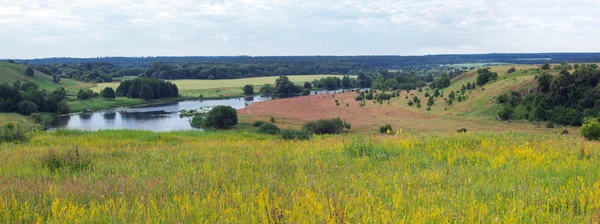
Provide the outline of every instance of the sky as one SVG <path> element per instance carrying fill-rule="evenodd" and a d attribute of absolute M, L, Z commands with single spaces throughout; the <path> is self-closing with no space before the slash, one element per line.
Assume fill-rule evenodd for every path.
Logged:
<path fill-rule="evenodd" d="M 430 1 L 410 0 L 216 0 L 200 1 L 178 0 L 0 0 L 0 58 L 26 59 L 52 57 L 156 56 L 228 56 L 241 55 L 264 56 L 299 55 L 414 55 L 437 54 L 547 52 L 600 52 L 600 0 L 534 0 L 500 1 L 434 0 Z"/>

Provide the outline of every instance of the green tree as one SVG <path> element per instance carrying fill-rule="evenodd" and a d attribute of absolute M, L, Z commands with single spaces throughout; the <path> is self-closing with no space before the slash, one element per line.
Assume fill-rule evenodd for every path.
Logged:
<path fill-rule="evenodd" d="M 147 84 L 145 84 L 140 88 L 139 97 L 145 100 L 148 100 L 153 99 L 154 95 L 152 88 Z"/>
<path fill-rule="evenodd" d="M 116 94 L 113 88 L 109 87 L 106 87 L 101 91 L 100 96 L 106 99 L 114 99 L 116 96 Z"/>
<path fill-rule="evenodd" d="M 280 97 L 287 97 L 291 96 L 296 93 L 300 93 L 301 92 L 301 88 L 299 88 L 292 83 L 287 76 L 281 76 L 276 80 L 275 89 L 275 93 Z"/>
<path fill-rule="evenodd" d="M 261 89 L 259 91 L 261 95 L 264 95 L 269 96 L 273 94 L 274 94 L 275 90 L 275 88 L 268 84 L 261 87 Z"/>
<path fill-rule="evenodd" d="M 545 93 L 549 91 L 553 80 L 553 76 L 546 72 L 544 72 L 537 77 L 539 91 Z"/>
<path fill-rule="evenodd" d="M 35 72 L 34 71 L 31 67 L 27 67 L 25 71 L 25 74 L 28 76 L 33 77 Z"/>
<path fill-rule="evenodd" d="M 245 95 L 254 95 L 254 89 L 253 85 L 249 84 L 248 84 L 244 86 L 243 89 Z"/>
<path fill-rule="evenodd" d="M 220 129 L 227 129 L 237 125 L 238 121 L 237 112 L 235 109 L 230 106 L 217 106 L 207 113 L 206 120 L 206 126 L 215 128 Z"/>
<path fill-rule="evenodd" d="M 26 100 L 22 101 L 18 104 L 18 112 L 23 115 L 30 115 L 38 111 L 38 108 L 36 104 L 30 101 Z"/>
<path fill-rule="evenodd" d="M 342 79 L 342 87 L 346 89 L 354 87 L 352 85 L 352 82 L 349 76 L 348 75 L 344 75 Z"/>
<path fill-rule="evenodd" d="M 61 114 L 66 114 L 70 113 L 70 108 L 66 100 L 64 100 L 60 101 L 57 105 L 58 109 L 58 113 Z"/>
<path fill-rule="evenodd" d="M 304 89 L 310 89 L 308 90 L 312 89 L 312 83 L 310 82 L 305 82 L 303 86 Z"/>
<path fill-rule="evenodd" d="M 427 106 L 430 107 L 434 105 L 435 103 L 434 97 L 430 96 L 428 99 Z"/>

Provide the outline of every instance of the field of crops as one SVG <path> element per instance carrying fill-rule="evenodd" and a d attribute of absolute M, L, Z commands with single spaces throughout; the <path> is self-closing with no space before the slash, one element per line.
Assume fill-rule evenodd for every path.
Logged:
<path fill-rule="evenodd" d="M 0 151 L 0 223 L 58 222 L 137 222 L 188 223 L 192 222 L 255 223 L 404 223 L 438 223 L 442 222 L 475 223 L 509 222 L 514 223 L 587 223 L 600 221 L 600 144 L 575 138 L 547 135 L 515 134 L 494 135 L 490 134 L 408 135 L 399 132 L 393 136 L 352 134 L 316 137 L 308 141 L 285 141 L 272 136 L 241 132 L 181 132 L 159 133 L 136 131 L 112 131 L 90 132 L 61 131 L 49 133 L 39 133 L 23 144 L 3 144 Z"/>
<path fill-rule="evenodd" d="M 242 87 L 247 84 L 253 85 L 256 87 L 268 84 L 274 85 L 275 81 L 278 77 L 275 76 L 271 77 L 266 77 L 246 78 L 238 79 L 216 80 L 171 80 L 171 82 L 177 85 L 182 96 L 197 96 L 202 93 L 206 97 L 216 97 L 220 94 L 228 95 L 227 91 L 234 91 L 239 94 L 243 94 Z M 297 85 L 301 85 L 305 82 L 311 82 L 317 79 L 332 76 L 342 78 L 342 75 L 295 75 L 287 77 Z M 91 89 L 98 92 L 107 87 L 117 88 L 120 82 L 113 82 L 111 83 L 101 83 L 97 85 L 98 86 Z M 214 96 L 207 90 L 215 89 Z M 258 88 L 254 90 L 258 92 Z"/>

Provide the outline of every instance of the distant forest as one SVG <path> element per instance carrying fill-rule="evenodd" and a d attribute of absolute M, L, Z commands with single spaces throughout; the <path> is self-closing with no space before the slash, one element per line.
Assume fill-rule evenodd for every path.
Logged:
<path fill-rule="evenodd" d="M 535 54 L 475 54 L 453 55 L 399 56 L 294 56 L 260 57 L 245 56 L 223 57 L 110 57 L 88 58 L 52 58 L 25 60 L 14 60 L 18 63 L 25 63 L 45 73 L 88 82 L 111 82 L 113 77 L 130 76 L 135 76 L 165 79 L 228 79 L 252 77 L 290 75 L 331 74 L 350 74 L 354 75 L 377 72 L 384 70 L 399 70 L 412 73 L 439 69 L 441 65 L 505 63 L 518 64 L 530 64 L 559 63 L 564 61 L 584 63 L 600 61 L 600 53 L 539 53 Z"/>

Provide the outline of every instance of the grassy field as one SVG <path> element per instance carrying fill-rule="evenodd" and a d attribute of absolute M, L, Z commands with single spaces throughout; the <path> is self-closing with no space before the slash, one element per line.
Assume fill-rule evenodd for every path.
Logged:
<path fill-rule="evenodd" d="M 61 131 L 38 134 L 25 144 L 4 144 L 0 151 L 0 223 L 50 222 L 55 223 L 106 223 L 110 222 L 161 223 L 433 223 L 591 223 L 600 221 L 600 144 L 575 138 L 525 134 L 472 134 L 368 136 L 358 134 L 320 137 L 307 141 L 284 141 L 271 136 L 239 132 L 182 132 L 160 133 L 136 131 L 112 131 L 90 132 Z"/>
<path fill-rule="evenodd" d="M 69 95 L 76 95 L 80 89 L 93 87 L 93 84 L 81 82 L 69 79 L 63 79 L 58 83 L 52 82 L 52 77 L 48 75 L 36 71 L 33 77 L 26 76 L 25 73 L 26 65 L 7 63 L 9 62 L 0 62 L 0 77 L 2 78 L 1 82 L 13 83 L 17 81 L 26 82 L 31 82 L 36 84 L 43 89 L 49 90 L 51 91 L 61 87 L 65 88 L 68 92 Z"/>
<path fill-rule="evenodd" d="M 238 96 L 243 95 L 242 87 L 247 84 L 251 84 L 255 86 L 255 91 L 259 91 L 257 87 L 267 84 L 274 85 L 275 80 L 279 77 L 276 76 L 272 77 L 264 77 L 223 80 L 172 80 L 170 81 L 178 86 L 181 95 L 186 96 L 192 96 L 196 97 L 202 94 L 206 97 Z M 299 75 L 295 76 L 288 76 L 291 81 L 300 85 L 307 81 L 310 82 L 316 79 L 331 76 L 335 76 L 340 78 L 344 77 L 341 75 Z M 115 89 L 119 86 L 119 82 L 113 82 L 109 83 L 101 83 L 96 86 L 92 90 L 99 92 L 106 87 L 111 87 Z"/>

